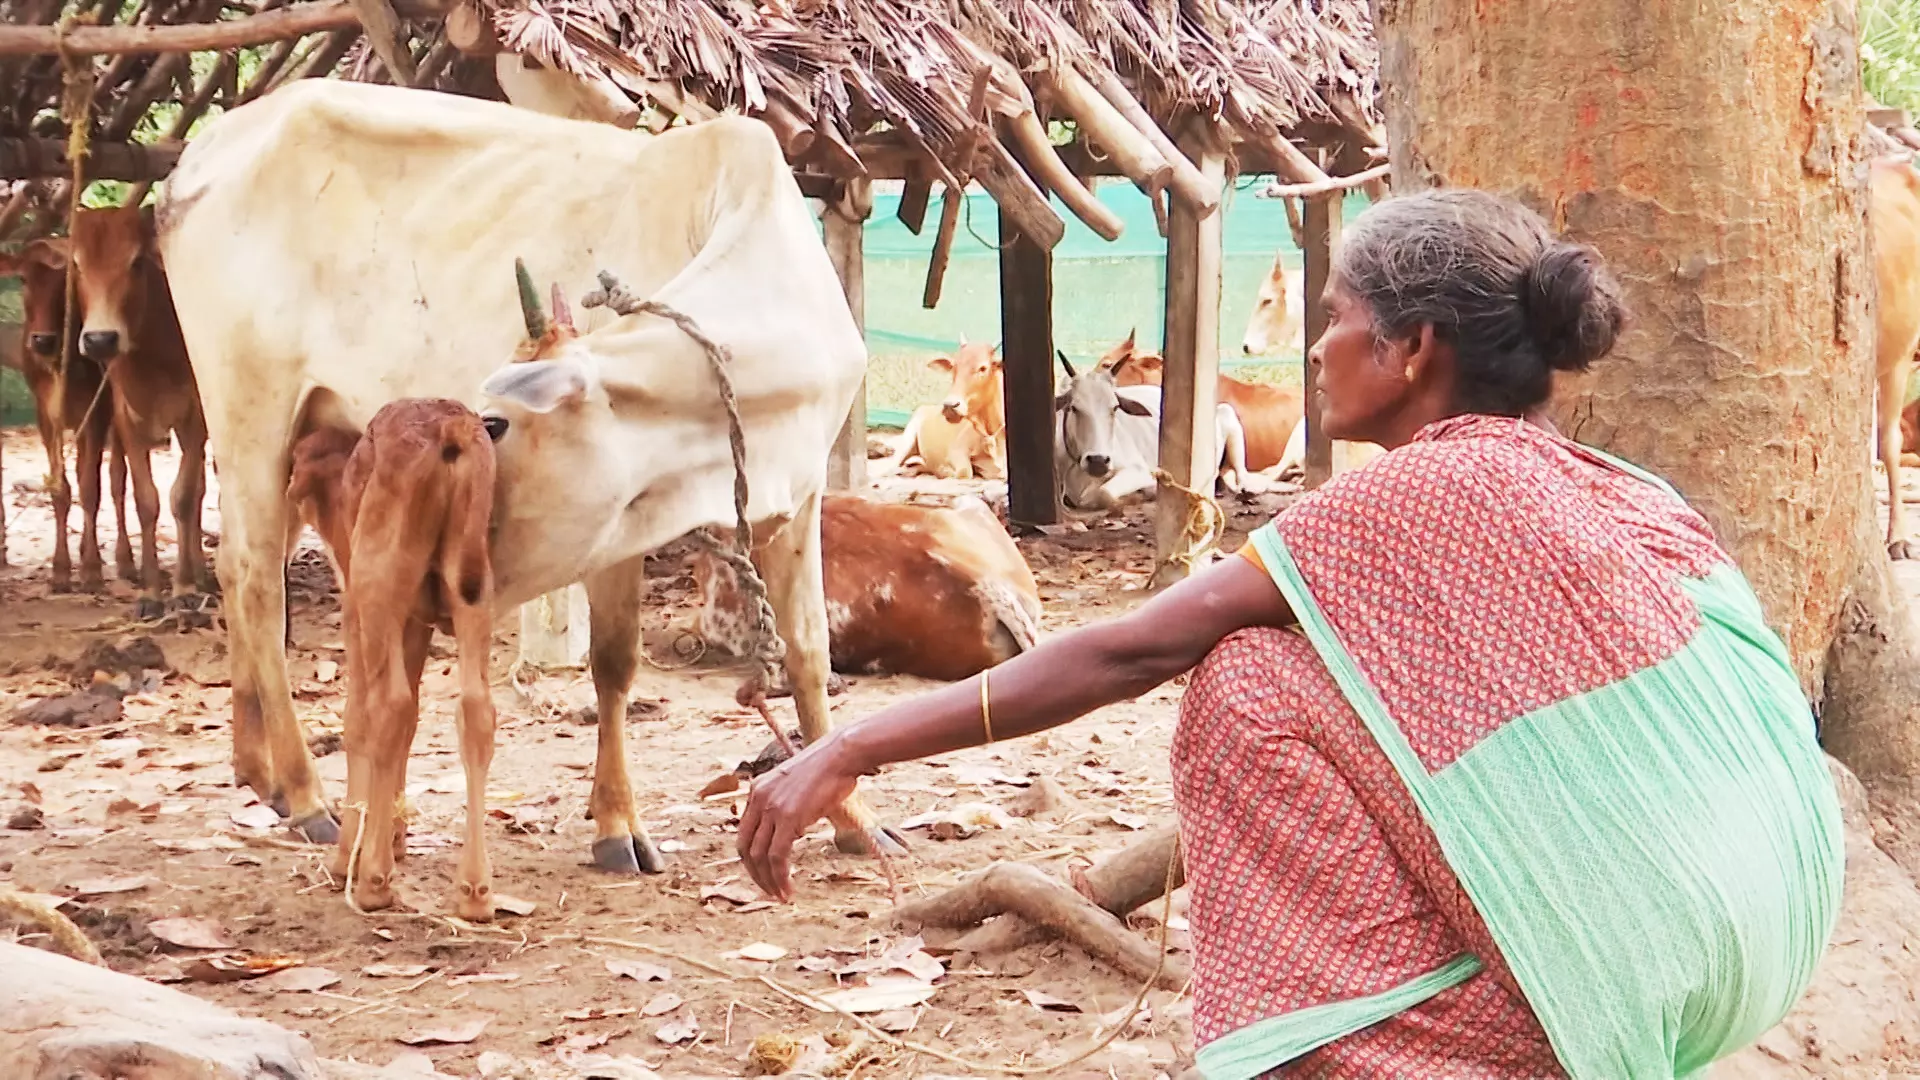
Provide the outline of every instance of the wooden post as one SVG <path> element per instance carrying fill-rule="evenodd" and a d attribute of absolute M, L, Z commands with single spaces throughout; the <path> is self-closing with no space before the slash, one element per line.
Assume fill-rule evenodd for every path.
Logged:
<path fill-rule="evenodd" d="M 1211 498 L 1219 459 L 1215 421 L 1219 352 L 1219 308 L 1222 283 L 1223 215 L 1217 206 L 1209 211 L 1175 195 L 1169 208 L 1166 264 L 1164 366 L 1160 424 L 1159 463 L 1179 484 Z M 1155 589 L 1184 578 L 1190 569 L 1171 560 L 1187 546 L 1186 530 L 1190 512 L 1189 497 L 1162 484 L 1158 490 L 1155 514 Z M 1200 131 L 1181 142 L 1181 149 L 1195 163 L 1211 188 L 1223 184 L 1225 172 L 1224 147 L 1211 132 Z"/>
<path fill-rule="evenodd" d="M 872 210 L 871 183 L 863 178 L 845 181 L 838 196 L 823 207 L 822 218 L 826 248 L 840 280 L 856 325 L 864 332 L 864 272 L 863 239 L 864 225 Z M 853 404 L 830 453 L 828 468 L 828 488 L 834 490 L 862 490 L 867 486 L 866 451 L 867 384 L 863 378 L 854 398 Z"/>
<path fill-rule="evenodd" d="M 1344 191 L 1304 199 L 1304 298 L 1305 350 L 1309 352 L 1323 331 L 1327 321 L 1324 306 L 1318 301 L 1331 275 L 1333 252 L 1338 243 L 1341 226 Z M 1316 365 L 1310 359 L 1303 364 L 1303 377 L 1307 389 L 1305 415 L 1307 442 L 1305 461 L 1305 486 L 1310 489 L 1325 483 L 1333 472 L 1333 446 L 1321 422 L 1318 398 L 1311 391 L 1316 373 Z"/>
<path fill-rule="evenodd" d="M 1051 251 L 1027 237 L 1005 212 L 999 214 L 1001 316 L 1010 521 L 1028 525 L 1054 524 L 1059 518 L 1059 496 L 1054 467 L 1053 361 L 1051 267 Z"/>

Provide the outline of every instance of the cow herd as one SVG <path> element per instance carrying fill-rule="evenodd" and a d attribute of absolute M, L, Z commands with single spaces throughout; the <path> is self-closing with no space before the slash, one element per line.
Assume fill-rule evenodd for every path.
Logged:
<path fill-rule="evenodd" d="M 100 589 L 105 572 L 96 534 L 104 456 L 119 521 L 116 571 L 139 583 L 139 615 L 164 610 L 151 453 L 173 439 L 182 453 L 171 501 L 179 554 L 170 592 L 183 603 L 211 590 L 199 525 L 210 447 L 220 466 L 219 574 L 229 635 L 235 777 L 311 841 L 336 845 L 336 869 L 357 908 L 389 905 L 400 800 L 428 641 L 435 625 L 457 637 L 461 672 L 461 755 L 468 774 L 468 827 L 453 906 L 466 919 L 492 915 L 482 823 L 495 720 L 486 676 L 492 612 L 583 582 L 591 610 L 590 661 L 600 733 L 589 804 L 595 865 L 614 872 L 660 872 L 666 862 L 639 822 L 625 748 L 627 699 L 637 667 L 646 555 L 690 534 L 746 527 L 805 742 L 827 733 L 829 671 L 965 678 L 1035 645 L 1041 613 L 1035 578 L 996 515 L 976 498 L 941 509 L 826 493 L 826 460 L 865 369 L 866 349 L 782 150 L 765 125 L 731 116 L 652 137 L 485 101 L 312 79 L 224 115 L 184 151 L 156 209 L 82 210 L 65 241 L 38 240 L 0 264 L 24 285 L 26 378 L 36 397 L 57 522 L 54 587 L 72 587 L 66 470 L 56 450 L 71 434 L 81 508 L 79 587 Z M 1062 504 L 1099 514 L 1154 489 L 1162 361 L 1129 337 L 1082 371 L 1062 355 L 1054 443 Z M 325 800 L 289 691 L 284 568 L 305 526 L 321 536 L 341 581 L 348 660 L 348 788 L 340 821 Z M 931 365 L 951 381 L 943 401 L 917 409 L 882 471 L 991 479 L 1006 476 L 1002 362 L 995 346 L 966 342 Z M 1219 377 L 1215 418 L 1222 486 L 1247 491 L 1299 469 L 1304 446 L 1301 391 Z M 1888 268 L 1906 258 L 1920 288 L 1920 183 L 1876 173 L 1882 305 L 1883 398 L 1920 340 L 1920 299 L 1889 288 Z M 719 651 L 755 652 L 757 597 L 722 557 L 695 555 L 700 637 Z M 1298 286 L 1276 262 L 1242 347 L 1256 355 L 1299 328 Z M 887 854 L 900 844 L 855 794 L 829 814 L 842 851 Z M 130 478 L 143 541 L 135 564 L 122 492 Z M 645 303 L 610 304 L 608 282 L 621 282 Z M 1912 223 L 1907 247 L 1885 241 L 1889 222 Z M 565 296 L 603 283 L 577 317 Z M 1897 496 L 1889 543 L 1905 554 Z M 1897 495 L 1898 444 L 1882 447 Z"/>

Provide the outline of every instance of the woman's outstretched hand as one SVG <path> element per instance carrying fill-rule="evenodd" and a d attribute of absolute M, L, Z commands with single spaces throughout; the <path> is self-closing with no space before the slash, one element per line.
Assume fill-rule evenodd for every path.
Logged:
<path fill-rule="evenodd" d="M 846 801 L 855 791 L 861 770 L 850 765 L 838 739 L 830 738 L 808 748 L 752 783 L 750 796 L 739 826 L 737 848 L 746 870 L 761 890 L 783 903 L 792 901 L 789 858 L 792 845 L 832 807 Z"/>

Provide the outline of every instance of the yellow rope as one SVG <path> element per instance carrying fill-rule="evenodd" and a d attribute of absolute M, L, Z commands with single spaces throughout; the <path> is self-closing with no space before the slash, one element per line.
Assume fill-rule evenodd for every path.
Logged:
<path fill-rule="evenodd" d="M 1166 558 L 1166 563 L 1179 565 L 1190 573 L 1195 569 L 1198 560 L 1208 552 L 1216 549 L 1225 532 L 1225 516 L 1213 499 L 1180 483 L 1165 469 L 1155 468 L 1152 475 L 1158 483 L 1183 495 L 1187 499 L 1188 510 L 1179 541 Z"/>
<path fill-rule="evenodd" d="M 76 22 L 93 22 L 93 15 L 81 16 L 70 13 L 63 15 L 56 29 L 56 47 L 64 73 L 60 114 L 68 126 L 67 152 L 70 162 L 68 224 L 70 238 L 74 218 L 81 207 L 86 159 L 89 155 L 95 78 L 91 58 L 79 59 L 67 48 L 67 36 Z M 77 314 L 77 279 L 70 250 L 64 288 L 63 338 L 52 401 L 55 460 L 64 461 L 64 435 L 68 419 L 64 414 L 65 389 L 73 351 Z M 51 480 L 58 488 L 65 489 L 64 466 Z"/>
<path fill-rule="evenodd" d="M 104 965 L 102 957 L 82 931 L 68 918 L 52 906 L 29 895 L 12 889 L 0 888 L 0 911 L 44 928 L 65 955 L 90 964 Z"/>

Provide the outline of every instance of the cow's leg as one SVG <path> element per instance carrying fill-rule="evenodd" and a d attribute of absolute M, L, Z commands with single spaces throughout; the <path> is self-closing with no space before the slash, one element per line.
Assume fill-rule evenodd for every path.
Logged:
<path fill-rule="evenodd" d="M 75 472 L 82 511 L 82 524 L 79 547 L 81 588 L 88 592 L 99 592 L 104 586 L 103 565 L 97 532 L 101 490 L 102 453 L 106 435 L 99 424 L 90 423 L 75 435 Z"/>
<path fill-rule="evenodd" d="M 1889 495 L 1889 516 L 1887 544 L 1890 557 L 1896 560 L 1910 559 L 1920 552 L 1911 540 L 1907 525 L 1900 480 L 1902 443 L 1899 416 L 1904 404 L 1905 389 L 1914 365 L 1909 354 L 1908 358 L 1892 365 L 1879 376 L 1876 397 L 1879 452 L 1886 476 Z"/>
<path fill-rule="evenodd" d="M 71 495 L 63 456 L 55 448 L 60 445 L 54 425 L 47 413 L 46 402 L 39 402 L 37 425 L 48 459 L 47 481 L 54 516 L 54 536 L 52 578 L 52 591 L 63 594 L 72 588 L 72 570 L 67 517 L 71 502 Z"/>
<path fill-rule="evenodd" d="M 334 844 L 340 831 L 323 802 L 301 723 L 293 711 L 284 647 L 287 618 L 284 571 L 287 509 L 284 495 L 287 465 L 284 451 L 235 456 L 221 482 L 222 538 L 216 559 L 225 601 L 234 695 L 235 748 L 234 763 L 237 779 L 290 818 L 290 825 L 314 843 Z"/>
<path fill-rule="evenodd" d="M 756 553 L 780 635 L 786 645 L 786 666 L 804 742 L 810 745 L 826 735 L 831 727 L 827 690 L 830 652 L 820 541 L 821 496 L 817 493 L 808 499 L 798 513 L 760 544 Z M 837 847 L 852 854 L 893 854 L 905 852 L 903 840 L 880 824 L 857 794 L 827 815 L 835 828 Z"/>
<path fill-rule="evenodd" d="M 910 457 L 919 453 L 919 435 L 926 418 L 925 412 L 917 408 L 911 416 L 898 444 L 895 454 L 876 468 L 870 470 L 872 476 L 876 477 L 893 475 L 899 472 Z"/>
<path fill-rule="evenodd" d="M 132 532 L 128 525 L 128 515 L 126 499 L 128 476 L 127 457 L 109 423 L 107 440 L 109 464 L 109 495 L 112 501 L 117 532 L 114 547 L 116 573 L 120 580 L 130 582 L 137 580 L 137 572 L 132 549 Z"/>
<path fill-rule="evenodd" d="M 641 601 L 645 584 L 644 558 L 635 557 L 590 577 L 584 583 L 588 593 L 590 621 L 590 664 L 595 688 L 598 717 L 598 744 L 590 807 L 597 831 L 592 849 L 595 864 L 603 869 L 625 873 L 661 873 L 665 867 L 663 857 L 638 820 L 627 770 L 625 729 L 628 695 L 639 658 Z"/>
<path fill-rule="evenodd" d="M 461 686 L 460 705 L 460 753 L 466 781 L 466 831 L 456 884 L 455 911 L 459 917 L 474 921 L 489 921 L 495 906 L 490 883 L 490 867 L 484 839 L 485 799 L 489 769 L 495 746 L 496 715 L 489 684 L 489 662 L 491 638 L 491 606 L 456 604 L 453 613 L 453 628 L 458 648 Z"/>
<path fill-rule="evenodd" d="M 174 596 L 179 599 L 213 591 L 213 583 L 205 562 L 202 531 L 202 513 L 206 481 L 206 435 L 203 423 L 195 416 L 175 433 L 182 451 L 179 468 L 171 494 L 171 505 L 177 540 Z"/>
<path fill-rule="evenodd" d="M 164 613 L 160 598 L 162 576 L 158 554 L 159 495 L 153 478 L 150 448 L 129 438 L 125 425 L 116 423 L 123 442 L 129 449 L 128 462 L 135 507 L 141 527 L 140 592 L 136 610 L 137 618 L 144 620 L 157 619 Z"/>
<path fill-rule="evenodd" d="M 402 665 L 389 662 L 384 672 L 369 680 L 367 705 L 358 739 L 366 751 L 363 759 L 366 782 L 364 801 L 350 806 L 363 811 L 362 819 L 342 832 L 340 843 L 351 853 L 356 841 L 359 855 L 352 859 L 353 900 L 361 910 L 378 910 L 391 906 L 395 845 L 395 822 L 403 793 L 407 760 L 418 721 L 416 701 L 407 687 L 401 686 Z M 382 643 L 389 649 L 401 648 L 401 642 L 385 636 Z M 350 746 L 356 736 L 347 735 Z"/>

